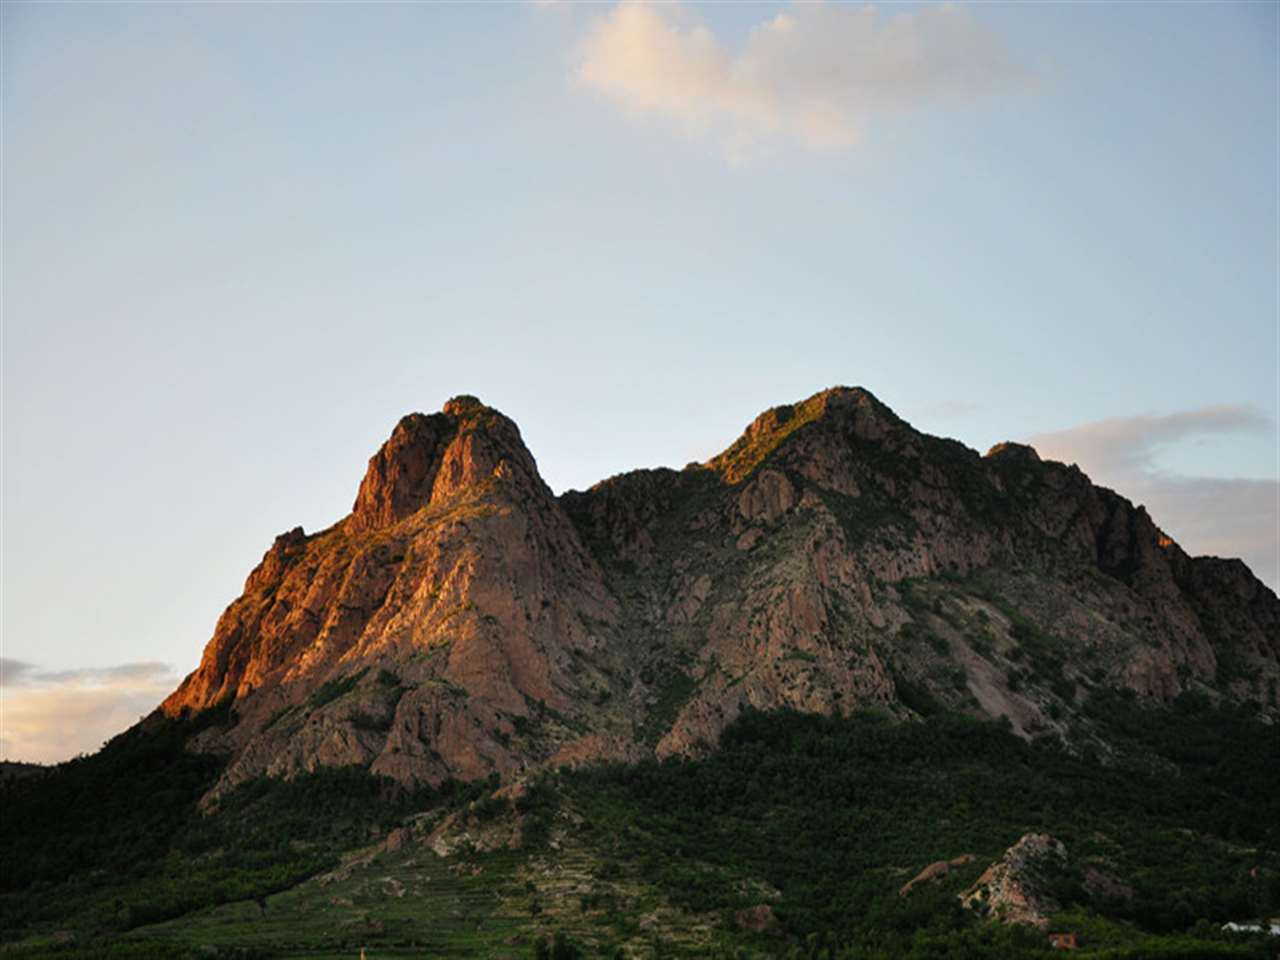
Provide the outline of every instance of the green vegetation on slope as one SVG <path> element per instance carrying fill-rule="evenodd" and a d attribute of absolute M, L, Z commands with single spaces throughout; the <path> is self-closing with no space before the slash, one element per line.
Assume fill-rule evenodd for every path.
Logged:
<path fill-rule="evenodd" d="M 0 927 L 12 932 L 18 919 L 9 911 L 15 894 L 51 889 L 57 884 L 74 883 L 89 870 L 109 871 L 122 879 L 142 874 L 141 866 L 167 856 L 171 838 L 189 822 L 199 797 L 211 786 L 223 766 L 217 758 L 185 752 L 183 743 L 203 728 L 232 722 L 230 706 L 206 711 L 194 720 L 168 721 L 157 714 L 109 742 L 99 753 L 74 759 L 43 774 L 4 785 L 4 817 L 0 819 L 0 843 L 4 851 L 5 868 L 0 874 Z"/>
<path fill-rule="evenodd" d="M 205 727 L 235 722 L 230 708 L 217 708 L 192 719 L 170 720 L 157 716 L 109 742 L 100 753 L 54 768 L 48 774 L 8 785 L 2 793 L 5 813 L 0 831 L 5 869 L 0 872 L 0 927 L 6 940 L 58 924 L 92 936 L 119 933 L 222 903 L 259 899 L 290 887 L 337 862 L 339 854 L 398 823 L 408 814 L 442 802 L 474 799 L 493 787 L 482 782 L 461 789 L 448 783 L 439 791 L 408 791 L 358 768 L 326 768 L 288 780 L 249 780 L 222 798 L 215 815 L 202 815 L 197 804 L 222 770 L 220 759 L 183 750 L 185 740 Z"/>
<path fill-rule="evenodd" d="M 1052 742 L 1025 743 L 1002 726 L 939 712 L 916 724 L 871 717 L 826 718 L 795 714 L 746 714 L 729 728 L 718 751 L 699 759 L 546 773 L 513 804 L 487 798 L 494 782 L 413 794 L 357 770 L 330 770 L 287 781 L 254 781 L 229 794 L 211 817 L 197 814 L 195 802 L 217 773 L 217 762 L 173 749 L 194 729 L 191 720 L 117 738 L 104 752 L 5 793 L 5 865 L 0 919 L 8 939 L 36 931 L 76 930 L 75 946 L 27 944 L 15 956 L 181 957 L 201 947 L 225 956 L 344 956 L 369 943 L 372 956 L 527 956 L 559 950 L 567 956 L 771 956 L 817 958 L 1048 956 L 1046 939 L 1034 930 L 994 926 L 960 910 L 956 895 L 1024 832 L 1049 832 L 1067 844 L 1069 865 L 1049 882 L 1062 911 L 1054 923 L 1080 933 L 1086 955 L 1098 957 L 1263 957 L 1265 945 L 1221 934 L 1221 923 L 1280 911 L 1280 740 L 1241 709 L 1215 709 L 1203 698 L 1183 696 L 1168 710 L 1150 710 L 1120 695 L 1094 695 L 1088 709 L 1122 747 L 1121 761 L 1074 756 Z M 472 834 L 520 819 L 525 846 L 486 854 L 466 844 L 447 859 L 412 841 L 393 851 L 375 847 L 389 828 L 428 810 L 465 810 Z M 902 898 L 897 890 L 926 864 L 968 853 L 976 859 Z M 767 903 L 778 919 L 772 934 L 740 929 L 737 913 Z M 1087 870 L 1112 879 L 1109 891 L 1085 883 Z M 345 849 L 344 866 L 324 881 L 299 881 L 335 867 Z M 232 721 L 226 711 L 200 723 Z"/>
<path fill-rule="evenodd" d="M 1086 897 L 1077 872 L 1057 890 L 1063 906 L 1107 915 L 1115 925 L 1107 939 L 1123 941 L 1120 931 L 1168 935 L 1280 909 L 1280 797 L 1280 746 L 1272 732 L 1238 711 L 1214 711 L 1204 702 L 1184 698 L 1173 711 L 1149 711 L 1116 697 L 1096 707 L 1149 753 L 1142 762 L 1106 765 L 1072 756 L 1054 744 L 1026 744 L 999 726 L 945 714 L 919 724 L 898 724 L 869 717 L 842 720 L 792 714 L 746 715 L 727 731 L 719 751 L 697 762 L 648 763 L 580 771 L 564 779 L 564 791 L 614 861 L 636 863 L 673 901 L 691 912 L 716 911 L 729 920 L 735 911 L 760 902 L 759 880 L 778 891 L 772 906 L 788 935 L 836 956 L 962 955 L 971 941 L 992 952 L 997 949 L 958 908 L 955 894 L 1025 832 L 1049 832 L 1065 842 L 1078 869 L 1091 864 L 1123 878 L 1133 896 L 1102 903 Z M 928 862 L 976 853 L 974 864 L 944 882 L 899 898 L 897 888 Z"/>

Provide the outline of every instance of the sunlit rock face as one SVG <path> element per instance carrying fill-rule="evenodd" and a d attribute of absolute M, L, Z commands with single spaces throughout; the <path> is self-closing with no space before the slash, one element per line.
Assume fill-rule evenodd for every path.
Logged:
<path fill-rule="evenodd" d="M 1029 446 L 1002 444 L 983 456 L 955 442 L 918 433 L 864 389 L 836 388 L 760 415 L 726 451 L 703 465 L 631 472 L 558 498 L 547 488 L 513 421 L 471 397 L 456 397 L 439 413 L 406 415 L 370 461 L 350 515 L 315 535 L 295 529 L 278 537 L 219 622 L 200 665 L 162 705 L 170 715 L 234 700 L 236 724 L 193 745 L 231 754 L 219 791 L 250 776 L 356 763 L 406 782 L 513 775 L 538 766 L 705 752 L 742 710 L 786 708 L 828 714 L 872 709 L 905 719 L 941 707 L 1006 718 L 1022 736 L 1091 737 L 1081 709 L 1096 690 L 1118 688 L 1165 701 L 1187 690 L 1257 702 L 1261 710 L 1280 713 L 1280 603 L 1239 561 L 1187 557 L 1138 506 L 1092 483 L 1077 468 L 1040 460 Z"/>
<path fill-rule="evenodd" d="M 517 772 L 577 733 L 577 703 L 591 692 L 573 666 L 601 643 L 596 633 L 616 621 L 619 612 L 595 563 L 539 474 L 513 423 L 471 398 L 460 398 L 434 416 L 406 416 L 370 462 L 350 517 L 310 538 L 296 530 L 278 539 L 218 624 L 200 666 L 163 705 L 169 713 L 208 707 L 232 696 L 240 719 L 220 746 L 234 752 L 227 783 L 264 773 L 283 775 L 319 765 L 363 764 L 402 780 L 436 781 Z"/>

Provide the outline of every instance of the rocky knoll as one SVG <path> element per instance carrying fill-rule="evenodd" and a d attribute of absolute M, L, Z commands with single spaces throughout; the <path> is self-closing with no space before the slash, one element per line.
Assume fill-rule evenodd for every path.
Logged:
<path fill-rule="evenodd" d="M 1025 924 L 1047 929 L 1049 922 L 1048 915 L 1058 907 L 1047 892 L 1055 874 L 1062 872 L 1066 864 L 1066 850 L 1061 842 L 1046 834 L 1026 834 L 999 859 L 990 865 L 972 886 L 960 895 L 962 906 L 1004 922 Z"/>
<path fill-rule="evenodd" d="M 233 701 L 235 725 L 203 735 L 196 747 L 231 753 L 222 787 L 261 773 L 280 775 L 322 764 L 362 764 L 406 782 L 511 775 L 529 767 L 705 751 L 734 717 L 748 708 L 840 713 L 872 708 L 905 718 L 942 707 L 1006 718 L 1022 736 L 1093 737 L 1080 708 L 1096 690 L 1123 689 L 1164 701 L 1190 689 L 1280 712 L 1280 601 L 1238 561 L 1188 557 L 1138 506 L 1094 484 L 1076 467 L 1042 461 L 1029 447 L 1004 443 L 983 456 L 955 442 L 918 433 L 864 389 L 836 388 L 760 415 L 726 451 L 703 465 L 632 472 L 556 498 L 542 481 L 514 423 L 471 397 L 452 399 L 439 414 L 406 416 L 370 462 L 350 515 L 316 535 L 297 529 L 278 537 L 218 624 L 200 666 L 162 706 L 170 715 Z"/>

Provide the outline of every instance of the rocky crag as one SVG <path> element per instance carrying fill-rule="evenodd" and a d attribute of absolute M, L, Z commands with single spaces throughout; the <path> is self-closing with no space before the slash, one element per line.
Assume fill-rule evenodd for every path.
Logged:
<path fill-rule="evenodd" d="M 971 887 L 960 894 L 961 906 L 1006 923 L 1026 924 L 1046 930 L 1049 925 L 1049 915 L 1059 908 L 1049 892 L 1054 876 L 1064 874 L 1068 856 L 1063 843 L 1046 834 L 1026 834 L 997 861 L 991 864 Z"/>
<path fill-rule="evenodd" d="M 249 777 L 355 763 L 408 783 L 514 775 L 537 767 L 704 752 L 742 710 L 787 708 L 828 714 L 873 709 L 904 719 L 943 708 L 1006 718 L 1018 734 L 1108 746 L 1082 709 L 1094 692 L 1113 689 L 1164 702 L 1187 690 L 1254 704 L 1263 715 L 1280 716 L 1280 601 L 1237 560 L 1187 556 L 1139 506 L 1093 483 L 1076 467 L 1041 460 L 1030 447 L 1003 443 L 982 456 L 959 443 L 919 433 L 864 389 L 836 388 L 760 415 L 731 447 L 703 465 L 632 472 L 557 498 L 543 482 L 514 422 L 471 397 L 455 398 L 439 414 L 406 416 L 370 461 L 350 515 L 318 534 L 295 529 L 278 537 L 219 622 L 200 665 L 161 706 L 169 716 L 231 703 L 234 725 L 207 730 L 192 746 L 231 757 L 216 793 Z"/>

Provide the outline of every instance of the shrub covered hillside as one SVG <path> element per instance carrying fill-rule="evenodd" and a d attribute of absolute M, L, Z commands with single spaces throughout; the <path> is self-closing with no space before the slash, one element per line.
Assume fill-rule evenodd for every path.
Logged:
<path fill-rule="evenodd" d="M 1098 703 L 1097 711 L 1125 730 L 1133 753 L 1120 762 L 1073 756 L 1054 741 L 1026 744 L 1000 725 L 944 714 L 919 724 L 897 724 L 870 716 L 845 720 L 790 714 L 747 714 L 729 729 L 721 750 L 698 762 L 651 763 L 578 772 L 562 781 L 563 798 L 584 817 L 582 826 L 618 864 L 632 864 L 686 910 L 730 916 L 765 901 L 790 947 L 766 938 L 756 947 L 784 954 L 796 945 L 831 957 L 996 955 L 1035 953 L 1045 938 L 1019 930 L 998 930 L 960 909 L 957 894 L 1022 834 L 1043 831 L 1063 841 L 1070 855 L 1063 871 L 1048 881 L 1060 925 L 1087 931 L 1086 946 L 1123 949 L 1136 943 L 1134 955 L 1203 955 L 1209 947 L 1182 944 L 1229 920 L 1280 912 L 1280 739 L 1242 711 L 1218 711 L 1191 697 L 1180 700 L 1171 711 L 1145 711 L 1123 697 Z M 921 867 L 967 854 L 976 858 L 939 881 L 899 897 L 899 890 Z"/>
<path fill-rule="evenodd" d="M 27 820 L 20 837 L 6 816 L 5 851 L 4 929 L 14 956 L 157 956 L 161 955 L 346 956 L 364 946 L 375 956 L 526 956 L 1013 957 L 1049 955 L 1046 933 L 961 908 L 958 895 L 1024 833 L 1048 833 L 1063 843 L 1068 857 L 1037 881 L 1051 906 L 1050 927 L 1076 933 L 1085 955 L 1116 957 L 1273 957 L 1267 942 L 1223 934 L 1222 923 L 1280 913 L 1280 742 L 1244 709 L 1218 709 L 1193 696 L 1157 711 L 1115 695 L 1090 706 L 1096 722 L 1116 731 L 1124 747 L 1113 757 L 1073 755 L 1052 739 L 1027 744 L 1000 724 L 944 713 L 910 724 L 869 715 L 840 719 L 788 713 L 746 713 L 727 730 L 720 750 L 701 759 L 656 761 L 544 773 L 513 793 L 485 785 L 411 793 L 357 771 L 330 771 L 289 781 L 255 781 L 231 793 L 213 815 L 200 815 L 195 800 L 217 770 L 198 770 L 186 782 L 161 754 L 170 731 L 113 742 L 107 751 L 6 796 L 6 809 Z M 95 787 L 131 771 L 139 792 L 93 811 Z M 927 864 L 958 861 L 943 877 L 901 891 Z M 32 856 L 43 845 L 57 846 L 58 856 Z"/>

